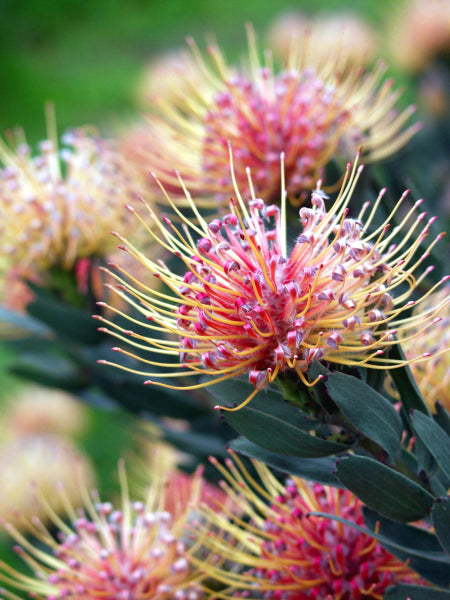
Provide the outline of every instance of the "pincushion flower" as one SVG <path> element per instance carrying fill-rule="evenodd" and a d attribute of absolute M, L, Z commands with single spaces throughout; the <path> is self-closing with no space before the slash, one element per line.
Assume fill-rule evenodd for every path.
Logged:
<path fill-rule="evenodd" d="M 34 515 L 47 522 L 48 515 L 36 498 L 40 495 L 46 496 L 55 514 L 60 514 L 64 509 L 64 501 L 56 492 L 57 485 L 64 485 L 67 498 L 76 505 L 81 501 L 80 484 L 88 487 L 92 485 L 94 479 L 92 467 L 87 457 L 68 439 L 56 434 L 26 435 L 16 433 L 4 441 L 7 434 L 3 435 L 0 447 L 0 518 L 7 520 L 23 531 L 28 520 Z M 73 476 L 75 468 L 78 472 L 78 482 Z"/>
<path fill-rule="evenodd" d="M 223 488 L 242 512 L 242 517 L 220 509 L 203 506 L 206 525 L 199 523 L 197 534 L 209 550 L 240 566 L 229 570 L 211 567 L 212 576 L 228 587 L 223 598 L 248 597 L 258 599 L 313 600 L 382 600 L 386 588 L 400 582 L 420 582 L 416 573 L 386 550 L 373 537 L 345 524 L 309 513 L 320 512 L 344 518 L 351 523 L 364 528 L 361 502 L 350 491 L 307 482 L 297 477 L 289 477 L 285 484 L 280 483 L 262 463 L 252 461 L 259 477 L 257 482 L 250 474 L 235 455 L 234 461 L 228 460 L 226 467 L 214 461 L 224 476 Z M 222 535 L 208 535 L 206 530 L 214 526 Z"/>
<path fill-rule="evenodd" d="M 4 525 L 19 545 L 15 549 L 34 572 L 34 576 L 25 575 L 0 561 L 0 579 L 39 600 L 47 600 L 71 597 L 80 600 L 108 599 L 121 600 L 142 600 L 150 598 L 157 600 L 196 600 L 203 597 L 201 582 L 205 575 L 203 571 L 192 567 L 189 559 L 196 549 L 195 544 L 190 546 L 187 537 L 187 526 L 191 512 L 198 504 L 202 483 L 199 471 L 194 475 L 188 501 L 173 514 L 164 509 L 167 500 L 162 473 L 149 490 L 145 502 L 130 501 L 123 465 L 120 470 L 122 498 L 120 508 L 115 508 L 111 503 L 101 501 L 96 493 L 89 494 L 84 488 L 84 508 L 76 511 L 66 500 L 68 524 L 49 511 L 59 532 L 56 540 L 37 518 L 30 523 L 29 529 L 39 542 L 39 546 L 34 546 L 11 525 Z M 3 592 L 4 598 L 17 598 L 12 594 Z M 42 497 L 41 502 L 48 508 L 46 501 Z M 65 498 L 63 488 L 60 493 Z"/>
<path fill-rule="evenodd" d="M 392 80 L 382 80 L 385 68 L 380 62 L 372 71 L 363 74 L 358 67 L 347 69 L 347 55 L 337 47 L 331 58 L 318 59 L 313 45 L 308 42 L 294 46 L 285 67 L 278 71 L 269 57 L 263 65 L 259 59 L 253 32 L 249 27 L 249 66 L 241 68 L 229 67 L 217 45 L 208 47 L 211 64 L 205 60 L 193 41 L 188 40 L 197 59 L 204 83 L 186 91 L 184 106 L 155 95 L 152 112 L 147 116 L 145 125 L 124 137 L 124 152 L 146 175 L 150 169 L 156 173 L 168 191 L 175 193 L 179 203 L 183 201 L 183 191 L 172 169 L 178 170 L 192 193 L 207 203 L 227 202 L 234 187 L 228 173 L 228 142 L 233 146 L 239 187 L 244 196 L 250 195 L 245 169 L 250 167 L 261 198 L 270 203 L 278 196 L 280 186 L 279 155 L 285 151 L 285 174 L 288 197 L 294 203 L 302 203 L 305 190 L 311 190 L 319 177 L 323 177 L 325 165 L 332 159 L 348 159 L 354 156 L 358 147 L 362 145 L 367 160 L 378 160 L 390 155 L 402 147 L 417 129 L 417 125 L 403 127 L 414 109 L 410 107 L 403 111 L 393 109 L 400 92 L 392 90 Z"/>
<path fill-rule="evenodd" d="M 50 139 L 41 142 L 39 153 L 34 157 L 30 147 L 21 139 L 13 149 L 0 140 L 0 159 L 4 166 L 0 171 L 0 249 L 3 267 L 13 266 L 40 271 L 53 267 L 71 269 L 79 258 L 91 256 L 104 256 L 112 247 L 109 234 L 112 227 L 118 225 L 128 231 L 132 223 L 123 209 L 124 198 L 131 201 L 134 193 L 132 188 L 133 184 L 124 166 L 123 160 L 110 142 L 90 133 L 87 129 L 79 129 L 66 133 L 63 137 L 63 148 L 59 150 L 56 136 L 50 127 Z"/>
<path fill-rule="evenodd" d="M 415 302 L 410 298 L 429 269 L 416 276 L 419 267 L 441 235 L 425 245 L 430 222 L 425 220 L 426 213 L 416 214 L 421 201 L 416 202 L 395 228 L 389 229 L 388 221 L 369 232 L 385 189 L 369 212 L 369 203 L 357 202 L 362 209 L 358 218 L 349 218 L 348 206 L 362 168 L 349 165 L 337 200 L 327 210 L 327 199 L 319 187 L 312 193 L 312 208 L 301 207 L 299 232 L 292 249 L 287 247 L 285 191 L 283 186 L 281 207 L 265 204 L 253 194 L 247 206 L 236 187 L 236 199 L 231 200 L 229 214 L 206 223 L 186 189 L 186 196 L 198 220 L 198 225 L 190 221 L 172 205 L 183 225 L 177 228 L 167 217 L 160 221 L 148 204 L 150 235 L 183 263 L 185 275 L 175 274 L 165 263 L 148 259 L 119 234 L 123 247 L 167 286 L 167 292 L 151 289 L 117 267 L 111 274 L 119 282 L 115 291 L 143 317 L 121 315 L 129 319 L 130 329 L 124 330 L 115 322 L 98 317 L 111 327 L 101 328 L 133 347 L 138 353 L 118 347 L 113 349 L 158 369 L 140 371 L 128 365 L 113 365 L 149 377 L 147 382 L 171 388 L 195 389 L 247 374 L 255 389 L 243 405 L 282 372 L 294 372 L 307 385 L 311 385 L 305 374 L 312 362 L 322 360 L 343 365 L 360 365 L 383 370 L 405 364 L 389 357 L 389 348 L 397 343 L 397 333 L 407 340 L 418 337 L 438 320 L 445 300 L 410 317 L 406 311 L 413 305 L 420 307 L 434 288 Z M 177 386 L 173 381 L 188 374 L 210 375 L 205 382 Z M 389 219 L 393 219 L 406 198 L 406 192 L 393 209 Z M 179 368 L 170 360 L 173 355 L 182 363 Z M 427 355 L 415 355 L 414 360 L 427 359 Z M 143 350 L 150 358 L 138 356 Z M 140 332 L 132 331 L 137 324 Z"/>

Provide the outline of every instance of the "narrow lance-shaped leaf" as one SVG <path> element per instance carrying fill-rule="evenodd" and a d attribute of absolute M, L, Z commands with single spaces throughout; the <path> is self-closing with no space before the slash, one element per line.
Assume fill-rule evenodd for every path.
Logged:
<path fill-rule="evenodd" d="M 357 378 L 337 372 L 328 375 L 326 386 L 331 397 L 338 406 L 346 418 L 363 434 L 383 448 L 394 461 L 399 452 L 402 430 L 401 418 L 391 403 L 365 383 Z"/>
<path fill-rule="evenodd" d="M 434 500 L 433 495 L 416 483 L 401 474 L 371 458 L 352 455 L 339 460 L 336 469 L 336 475 L 342 484 L 358 496 L 365 504 L 389 518 L 403 522 L 411 522 L 422 518 L 429 514 Z"/>
<path fill-rule="evenodd" d="M 407 415 L 412 410 L 416 409 L 430 416 L 430 412 L 426 404 L 414 378 L 411 373 L 409 366 L 404 366 L 399 368 L 391 369 L 390 374 L 398 390 L 404 408 Z M 390 349 L 389 353 L 389 357 L 393 359 L 405 362 L 406 359 L 400 345 L 395 343 Z"/>
<path fill-rule="evenodd" d="M 384 592 L 383 600 L 403 600 L 407 599 L 414 600 L 450 600 L 450 591 L 431 589 L 428 587 L 404 584 L 400 584 L 394 587 L 390 587 Z"/>
<path fill-rule="evenodd" d="M 437 499 L 432 509 L 431 513 L 433 526 L 442 546 L 450 557 L 450 499 L 448 496 Z"/>
<path fill-rule="evenodd" d="M 401 560 L 409 562 L 410 567 L 427 580 L 437 585 L 447 586 L 450 581 L 450 562 L 449 558 L 442 548 L 436 535 L 430 531 L 417 526 L 397 522 L 386 518 L 365 506 L 363 510 L 365 523 L 371 531 L 373 536 L 381 535 L 383 539 L 379 538 L 384 546 Z"/>
<path fill-rule="evenodd" d="M 324 457 L 311 459 L 286 456 L 274 453 L 262 448 L 242 437 L 233 440 L 230 444 L 230 447 L 237 452 L 249 457 L 256 459 L 274 468 L 284 472 L 290 475 L 294 475 L 323 484 L 341 488 L 342 484 L 338 480 L 334 474 L 335 464 L 335 459 L 330 457 Z"/>
<path fill-rule="evenodd" d="M 276 453 L 307 458 L 326 456 L 344 451 L 348 448 L 346 445 L 316 437 L 305 430 L 305 418 L 296 407 L 282 401 L 276 401 L 267 396 L 262 395 L 245 407 L 235 412 L 225 412 L 224 416 L 229 424 L 248 439 L 261 447 Z"/>
<path fill-rule="evenodd" d="M 413 411 L 411 419 L 413 428 L 416 434 L 434 458 L 449 481 L 450 479 L 450 438 L 447 434 L 432 418 L 424 415 L 421 411 Z"/>

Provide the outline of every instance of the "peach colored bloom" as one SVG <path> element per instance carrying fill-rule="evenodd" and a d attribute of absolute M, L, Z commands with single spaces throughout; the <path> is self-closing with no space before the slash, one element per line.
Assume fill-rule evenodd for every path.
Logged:
<path fill-rule="evenodd" d="M 94 479 L 93 470 L 89 460 L 70 440 L 56 434 L 26 435 L 16 433 L 0 443 L 0 518 L 7 520 L 20 530 L 27 530 L 27 521 L 35 515 L 43 521 L 48 523 L 48 515 L 37 498 L 45 495 L 55 514 L 61 514 L 64 510 L 64 502 L 57 492 L 57 485 L 64 485 L 67 498 L 76 505 L 81 501 L 80 483 L 87 487 L 91 486 Z M 78 481 L 74 476 L 74 470 L 78 470 Z"/>

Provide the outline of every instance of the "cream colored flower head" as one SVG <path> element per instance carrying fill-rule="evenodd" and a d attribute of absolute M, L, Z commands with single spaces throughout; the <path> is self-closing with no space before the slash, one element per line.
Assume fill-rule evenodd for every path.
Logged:
<path fill-rule="evenodd" d="M 12 149 L 0 139 L 0 160 L 3 164 L 0 175 L 0 266 L 7 268 L 13 265 L 40 271 L 53 267 L 71 269 L 79 258 L 93 256 L 103 256 L 115 245 L 109 231 L 116 227 L 125 228 L 128 232 L 133 225 L 123 205 L 133 198 L 132 184 L 123 160 L 110 142 L 85 128 L 71 131 L 65 134 L 60 148 L 55 135 L 40 143 L 38 153 L 34 154 L 29 145 L 19 138 Z"/>

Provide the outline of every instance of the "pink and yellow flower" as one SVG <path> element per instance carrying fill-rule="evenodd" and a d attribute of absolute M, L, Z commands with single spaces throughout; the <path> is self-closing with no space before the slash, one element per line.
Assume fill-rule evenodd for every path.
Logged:
<path fill-rule="evenodd" d="M 235 186 L 236 199 L 231 200 L 229 214 L 206 223 L 186 189 L 186 197 L 198 220 L 198 224 L 191 222 L 172 204 L 182 224 L 178 229 L 168 218 L 160 220 L 151 207 L 147 206 L 150 221 L 147 225 L 149 235 L 184 264 L 185 275 L 177 275 L 163 262 L 150 260 L 118 233 L 124 248 L 166 285 L 166 292 L 152 289 L 118 267 L 111 274 L 119 284 L 115 289 L 143 318 L 130 317 L 116 310 L 130 321 L 130 329 L 124 330 L 116 324 L 100 317 L 110 327 L 102 329 L 137 350 L 137 354 L 117 347 L 113 349 L 160 370 L 141 371 L 122 365 L 113 365 L 151 378 L 146 382 L 172 388 L 193 389 L 247 374 L 255 389 L 244 404 L 282 372 L 293 371 L 305 384 L 310 385 L 306 373 L 312 362 L 324 360 L 343 365 L 363 365 L 378 369 L 396 368 L 405 363 L 389 357 L 389 348 L 398 343 L 397 334 L 408 340 L 420 336 L 437 322 L 448 299 L 420 310 L 425 300 L 439 284 L 416 301 L 410 299 L 430 268 L 415 277 L 419 267 L 441 235 L 426 244 L 431 220 L 425 220 L 426 213 L 418 213 L 419 200 L 408 210 L 395 228 L 390 229 L 389 221 L 398 215 L 406 196 L 406 192 L 392 210 L 389 220 L 369 231 L 385 190 L 381 191 L 375 205 L 369 210 L 369 203 L 357 202 L 362 208 L 357 218 L 350 218 L 348 205 L 363 167 L 349 166 L 337 200 L 327 209 L 327 197 L 319 187 L 312 193 L 312 208 L 300 208 L 300 227 L 295 243 L 288 249 L 286 223 L 285 189 L 283 185 L 281 207 L 266 204 L 255 196 L 251 182 L 252 198 L 247 206 Z M 177 387 L 173 380 L 189 374 L 209 375 L 209 380 Z M 176 355 L 181 363 L 179 370 L 169 360 Z M 418 307 L 414 318 L 406 313 L 414 305 Z M 428 353 L 414 356 L 413 360 L 423 360 L 429 357 Z M 131 328 L 136 324 L 143 328 L 137 333 Z M 142 358 L 142 351 L 149 354 L 151 358 Z M 172 379 L 171 383 L 164 383 L 164 378 Z"/>
<path fill-rule="evenodd" d="M 245 169 L 250 167 L 261 197 L 267 202 L 274 202 L 280 187 L 279 154 L 285 152 L 285 178 L 288 197 L 296 205 L 305 199 L 305 190 L 312 190 L 319 177 L 323 177 L 325 165 L 333 159 L 349 160 L 361 145 L 367 160 L 379 160 L 394 153 L 408 141 L 417 129 L 417 124 L 403 128 L 415 108 L 397 111 L 394 107 L 400 92 L 392 90 L 393 81 L 383 79 L 385 67 L 381 62 L 371 71 L 362 74 L 360 67 L 347 68 L 347 54 L 336 47 L 335 53 L 319 60 L 314 45 L 307 42 L 294 45 L 285 65 L 278 71 L 267 50 L 265 63 L 259 58 L 253 30 L 249 28 L 249 54 L 246 67 L 238 68 L 228 66 L 220 49 L 214 45 L 208 48 L 210 62 L 204 58 L 193 41 L 189 41 L 203 78 L 203 84 L 186 90 L 184 105 L 156 96 L 153 103 L 154 109 L 146 118 L 146 124 L 130 133 L 124 140 L 125 153 L 144 175 L 154 170 L 168 191 L 175 193 L 177 202 L 183 202 L 184 196 L 173 168 L 179 171 L 192 193 L 207 203 L 227 202 L 234 186 L 228 171 L 228 142 L 233 148 L 238 182 L 244 197 L 251 195 Z"/>
<path fill-rule="evenodd" d="M 5 528 L 18 543 L 15 550 L 34 572 L 33 576 L 25 575 L 0 560 L 0 580 L 36 599 L 43 600 L 72 597 L 78 600 L 112 599 L 119 600 L 142 600 L 150 598 L 157 600 L 197 600 L 205 596 L 201 585 L 205 575 L 206 562 L 201 570 L 192 566 L 191 557 L 199 546 L 189 542 L 187 529 L 191 513 L 198 505 L 203 483 L 199 471 L 194 475 L 190 485 L 183 488 L 184 503 L 179 502 L 174 513 L 167 512 L 168 496 L 161 474 L 149 489 L 145 502 L 132 502 L 129 497 L 126 479 L 122 463 L 120 470 L 122 497 L 121 508 L 115 508 L 111 503 L 101 501 L 96 492 L 90 494 L 83 488 L 84 508 L 75 511 L 61 487 L 60 494 L 66 507 L 69 524 L 55 515 L 44 497 L 40 499 L 59 531 L 56 539 L 38 518 L 29 523 L 29 531 L 38 541 L 40 545 L 33 545 L 12 525 L 6 523 Z M 3 591 L 3 598 L 18 600 L 14 594 Z"/>
<path fill-rule="evenodd" d="M 214 509 L 203 505 L 204 523 L 198 525 L 197 534 L 209 551 L 232 561 L 236 566 L 229 570 L 211 567 L 211 575 L 228 588 L 221 598 L 249 597 L 257 599 L 314 600 L 381 600 L 387 587 L 402 582 L 422 583 L 416 573 L 386 550 L 371 536 L 353 527 L 352 524 L 364 528 L 361 502 L 350 491 L 307 482 L 297 477 L 289 477 L 285 484 L 279 482 L 264 464 L 252 460 L 259 477 L 255 480 L 235 455 L 234 462 L 230 460 L 223 466 L 214 461 L 224 476 L 223 487 L 242 512 L 237 516 L 218 504 Z M 348 524 L 312 514 L 316 512 L 346 519 Z M 222 535 L 207 534 L 214 526 Z"/>

